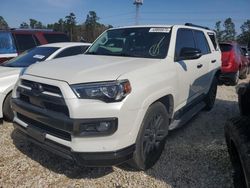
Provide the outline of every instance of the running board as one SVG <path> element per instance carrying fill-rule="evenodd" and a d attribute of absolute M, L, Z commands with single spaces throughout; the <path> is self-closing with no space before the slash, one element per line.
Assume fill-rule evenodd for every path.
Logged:
<path fill-rule="evenodd" d="M 192 118 L 206 106 L 205 101 L 204 103 L 203 101 L 199 103 L 192 108 L 188 111 L 182 116 L 178 119 L 176 119 L 170 124 L 169 129 L 170 130 L 172 130 L 178 128 L 182 126 L 186 123 Z"/>

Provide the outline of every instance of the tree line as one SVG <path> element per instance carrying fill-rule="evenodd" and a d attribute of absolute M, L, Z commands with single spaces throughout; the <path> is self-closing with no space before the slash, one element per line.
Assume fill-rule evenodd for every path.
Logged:
<path fill-rule="evenodd" d="M 31 18 L 28 22 L 22 22 L 19 27 L 21 29 L 52 29 L 53 31 L 57 31 L 67 33 L 71 40 L 72 41 L 76 41 L 93 42 L 101 33 L 107 29 L 112 27 L 112 25 L 106 25 L 99 22 L 99 18 L 100 19 L 97 15 L 95 11 L 90 11 L 87 15 L 86 20 L 81 24 L 77 24 L 76 17 L 74 13 L 71 13 L 64 18 L 60 18 L 57 22 L 45 25 L 40 21 Z M 2 16 L 0 16 L 0 29 L 9 29 L 8 23 L 6 22 Z"/>
<path fill-rule="evenodd" d="M 81 24 L 77 24 L 75 14 L 71 13 L 63 18 L 59 19 L 57 22 L 50 24 L 45 25 L 40 21 L 31 18 L 28 22 L 22 22 L 19 27 L 20 28 L 27 29 L 31 28 L 32 29 L 51 29 L 55 31 L 66 32 L 72 41 L 81 41 L 92 42 L 105 30 L 112 27 L 112 25 L 106 25 L 99 22 L 100 18 L 97 15 L 95 11 L 89 11 L 84 22 Z M 228 18 L 223 21 L 218 21 L 215 23 L 214 30 L 216 31 L 219 42 L 228 41 L 238 41 L 241 45 L 246 45 L 250 38 L 250 20 L 247 20 L 240 26 L 241 32 L 238 36 L 235 29 L 235 24 L 231 18 Z M 0 29 L 9 29 L 8 23 L 7 23 L 1 15 L 0 17 Z"/>

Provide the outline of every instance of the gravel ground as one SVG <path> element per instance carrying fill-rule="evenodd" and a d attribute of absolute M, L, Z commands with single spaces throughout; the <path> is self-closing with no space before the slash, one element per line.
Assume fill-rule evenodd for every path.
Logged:
<path fill-rule="evenodd" d="M 88 168 L 78 167 L 73 163 L 41 149 L 32 144 L 27 142 L 21 138 L 19 133 L 15 131 L 10 123 L 3 122 L 0 126 L 0 187 L 64 187 L 114 187 L 118 188 L 127 187 L 185 187 L 199 188 L 220 187 L 232 187 L 231 173 L 231 167 L 224 139 L 223 127 L 226 119 L 238 115 L 237 96 L 235 93 L 235 88 L 230 86 L 219 86 L 216 102 L 214 108 L 209 112 L 202 111 L 196 117 L 183 127 L 170 133 L 166 145 L 165 149 L 158 163 L 151 169 L 146 172 L 140 172 L 132 171 L 123 167 L 97 168 Z"/>

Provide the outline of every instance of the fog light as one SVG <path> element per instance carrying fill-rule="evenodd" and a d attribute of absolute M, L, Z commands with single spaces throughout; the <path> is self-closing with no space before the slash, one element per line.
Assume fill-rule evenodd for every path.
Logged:
<path fill-rule="evenodd" d="M 109 130 L 111 126 L 111 122 L 100 122 L 100 124 L 96 127 L 97 131 L 102 132 L 108 131 Z"/>
<path fill-rule="evenodd" d="M 82 122 L 79 127 L 79 131 L 78 135 L 83 136 L 105 136 L 113 134 L 117 129 L 118 123 L 118 119 L 116 118 L 104 118 L 106 119 L 93 120 L 89 120 L 85 122 Z"/>

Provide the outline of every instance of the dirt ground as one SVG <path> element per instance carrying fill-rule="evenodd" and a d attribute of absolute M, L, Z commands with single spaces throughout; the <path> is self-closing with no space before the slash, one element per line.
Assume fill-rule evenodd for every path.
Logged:
<path fill-rule="evenodd" d="M 224 138 L 224 132 L 223 128 L 226 120 L 232 117 L 239 115 L 237 100 L 237 96 L 235 92 L 235 87 L 231 86 L 219 86 L 216 102 L 214 108 L 209 112 L 202 111 L 183 127 L 170 133 L 168 137 L 165 149 L 159 161 L 153 168 L 145 172 L 138 172 L 129 170 L 123 167 L 95 168 L 87 168 L 79 167 L 70 161 L 65 160 L 26 141 L 13 128 L 11 123 L 3 122 L 0 126 L 0 187 L 79 187 L 89 188 L 98 187 L 114 187 L 118 188 L 127 187 L 186 187 L 195 188 L 232 187 L 231 172 L 231 166 Z M 249 77 L 242 82 L 250 81 Z"/>

